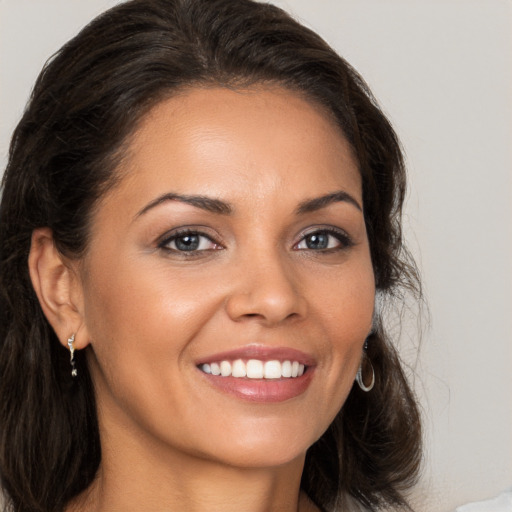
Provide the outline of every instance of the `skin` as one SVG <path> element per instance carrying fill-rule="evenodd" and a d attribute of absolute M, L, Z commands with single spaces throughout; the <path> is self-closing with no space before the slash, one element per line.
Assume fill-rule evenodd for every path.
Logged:
<path fill-rule="evenodd" d="M 365 339 L 371 328 L 375 291 L 373 273 L 362 208 L 361 177 L 347 141 L 331 119 L 318 106 L 284 89 L 255 87 L 241 92 L 218 88 L 194 88 L 154 106 L 131 139 L 126 157 L 118 171 L 123 179 L 101 201 L 92 218 L 90 246 L 82 261 L 67 261 L 55 251 L 49 230 L 38 230 L 34 235 L 30 264 L 35 287 L 45 312 L 64 345 L 71 332 L 76 332 L 75 348 L 85 350 L 96 391 L 103 458 L 96 482 L 70 506 L 70 510 L 107 511 L 295 511 L 316 510 L 298 491 L 306 449 L 320 437 L 342 406 L 352 386 Z M 294 348 L 315 358 L 314 374 L 307 391 L 296 397 L 279 403 L 253 403 L 214 389 L 195 364 L 208 355 L 251 345 Z M 231 214 L 212 212 L 178 200 L 154 201 L 166 193 L 207 196 L 230 205 Z M 202 234 L 198 251 L 180 252 L 172 236 L 183 226 Z M 348 195 L 305 213 L 296 211 L 304 202 L 340 191 Z M 323 231 L 328 248 L 310 248 L 311 234 Z M 335 228 L 341 235 L 324 233 Z"/>

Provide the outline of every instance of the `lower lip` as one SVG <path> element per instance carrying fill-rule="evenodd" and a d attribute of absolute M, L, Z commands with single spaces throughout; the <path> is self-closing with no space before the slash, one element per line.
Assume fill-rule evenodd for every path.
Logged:
<path fill-rule="evenodd" d="M 308 367 L 306 372 L 302 376 L 294 378 L 272 379 L 254 379 L 217 376 L 201 372 L 208 381 L 215 387 L 221 391 L 246 401 L 264 403 L 275 403 L 285 401 L 298 396 L 304 393 L 308 387 L 312 379 L 314 373 L 313 368 Z"/>

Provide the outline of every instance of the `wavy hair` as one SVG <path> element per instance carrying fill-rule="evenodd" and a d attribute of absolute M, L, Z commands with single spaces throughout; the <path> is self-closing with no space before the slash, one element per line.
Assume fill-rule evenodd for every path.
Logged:
<path fill-rule="evenodd" d="M 33 229 L 45 226 L 51 228 L 57 248 L 68 257 L 79 258 L 87 249 L 91 214 L 97 201 L 121 178 L 116 171 L 126 143 L 142 118 L 155 104 L 185 88 L 206 85 L 236 88 L 259 84 L 278 85 L 295 92 L 324 108 L 341 128 L 356 156 L 362 177 L 364 209 L 377 290 L 384 300 L 401 301 L 405 290 L 421 295 L 417 271 L 402 243 L 401 216 L 405 190 L 405 172 L 400 146 L 394 131 L 360 75 L 321 38 L 275 6 L 248 0 L 134 0 L 118 5 L 95 19 L 53 56 L 41 72 L 23 116 L 12 137 L 0 209 L 0 478 L 7 500 L 6 510 L 21 512 L 63 512 L 67 503 L 90 485 L 102 459 L 93 387 L 83 355 L 78 355 L 79 378 L 73 384 L 69 375 L 69 356 L 44 317 L 30 281 L 27 263 Z M 421 457 L 421 437 L 418 407 L 392 342 L 386 334 L 382 319 L 377 316 L 367 352 L 375 370 L 375 388 L 367 394 L 354 385 L 344 406 L 326 432 L 307 452 L 301 487 L 324 512 L 337 510 L 350 499 L 373 512 L 388 506 L 409 509 L 404 493 L 415 481 Z"/>

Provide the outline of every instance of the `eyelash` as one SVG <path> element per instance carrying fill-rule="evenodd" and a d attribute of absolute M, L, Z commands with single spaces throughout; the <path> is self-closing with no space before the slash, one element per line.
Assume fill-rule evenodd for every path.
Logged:
<path fill-rule="evenodd" d="M 218 250 L 224 248 L 221 244 L 217 242 L 210 236 L 200 231 L 193 229 L 183 229 L 172 233 L 157 243 L 157 247 L 170 253 L 177 253 L 185 257 L 194 257 L 206 252 Z M 299 242 L 295 243 L 293 248 L 300 251 L 305 250 L 320 253 L 330 253 L 347 249 L 353 246 L 354 242 L 347 233 L 342 230 L 331 228 L 319 228 L 303 234 Z M 188 251 L 169 247 L 170 244 L 180 239 L 188 237 L 186 236 L 209 240 L 207 241 L 215 246 L 207 249 L 196 248 Z M 307 237 L 327 235 L 334 238 L 339 242 L 339 246 L 323 248 L 324 249 L 299 248 L 299 245 L 306 242 Z M 199 240 L 199 247 L 203 243 Z"/>
<path fill-rule="evenodd" d="M 168 252 L 177 253 L 186 257 L 193 257 L 206 251 L 212 251 L 222 249 L 222 245 L 213 240 L 212 237 L 204 233 L 194 229 L 183 229 L 173 232 L 171 236 L 167 236 L 158 243 L 157 247 Z M 196 249 L 188 251 L 169 247 L 169 245 L 179 239 L 183 239 L 188 236 L 191 237 L 197 237 L 201 239 L 206 239 L 216 247 L 206 249 Z M 200 240 L 198 244 L 202 244 Z"/>
<path fill-rule="evenodd" d="M 321 228 L 313 230 L 303 234 L 301 240 L 293 246 L 298 247 L 301 243 L 305 242 L 308 237 L 321 235 L 326 235 L 335 238 L 339 242 L 339 246 L 322 249 L 317 250 L 309 248 L 299 249 L 300 250 L 310 250 L 314 252 L 327 253 L 335 252 L 344 250 L 354 246 L 354 242 L 351 238 L 345 231 L 331 227 L 327 228 Z"/>

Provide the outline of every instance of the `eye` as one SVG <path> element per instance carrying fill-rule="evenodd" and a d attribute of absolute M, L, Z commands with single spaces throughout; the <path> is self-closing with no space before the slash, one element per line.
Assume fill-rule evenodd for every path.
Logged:
<path fill-rule="evenodd" d="M 158 244 L 158 247 L 170 251 L 176 252 L 189 253 L 219 249 L 220 245 L 215 242 L 208 236 L 202 233 L 194 231 L 182 231 L 173 234 L 167 237 Z"/>
<path fill-rule="evenodd" d="M 307 250 L 322 251 L 349 248 L 353 243 L 349 236 L 345 232 L 332 229 L 321 229 L 307 234 L 296 244 L 295 248 L 299 250 Z"/>

